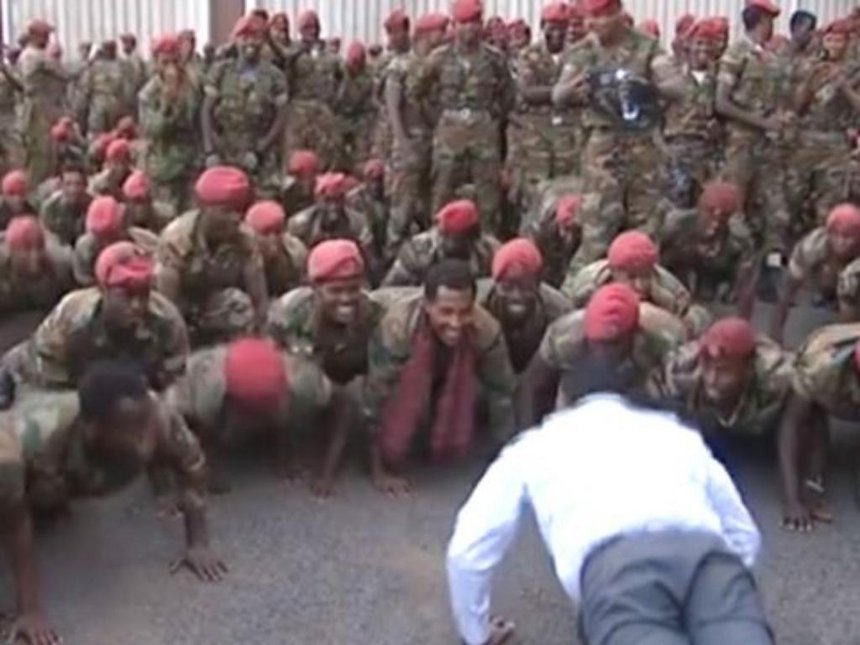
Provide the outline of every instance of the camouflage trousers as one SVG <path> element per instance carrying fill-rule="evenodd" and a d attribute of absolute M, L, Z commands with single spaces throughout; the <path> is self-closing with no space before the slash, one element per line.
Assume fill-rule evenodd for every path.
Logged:
<path fill-rule="evenodd" d="M 786 253 L 789 240 L 790 215 L 786 202 L 782 150 L 777 143 L 755 133 L 730 128 L 727 136 L 725 165 L 721 172 L 723 178 L 736 184 L 743 194 L 749 226 L 763 243 L 765 252 Z"/>
<path fill-rule="evenodd" d="M 474 186 L 475 195 L 485 232 L 493 233 L 498 229 L 500 222 L 501 186 L 501 159 L 499 125 L 488 111 L 462 110 L 445 110 L 438 122 L 433 143 L 433 169 L 432 212 L 436 212 L 453 199 L 461 185 L 471 182 Z"/>
<path fill-rule="evenodd" d="M 390 214 L 386 234 L 385 256 L 390 260 L 394 258 L 405 240 L 414 233 L 429 227 L 431 218 L 428 208 L 430 202 L 433 143 L 433 133 L 427 130 L 415 129 L 407 133 L 410 141 L 406 150 L 397 141 L 392 141 L 392 151 L 389 161 L 388 176 L 386 189 L 390 205 Z"/>
<path fill-rule="evenodd" d="M 366 114 L 353 117 L 349 116 L 340 117 L 340 127 L 342 142 L 339 167 L 359 178 L 362 174 L 363 165 L 371 158 L 372 130 L 374 124 L 375 114 Z"/>
<path fill-rule="evenodd" d="M 342 142 L 337 118 L 327 105 L 314 100 L 295 100 L 289 107 L 283 145 L 283 159 L 286 164 L 292 153 L 302 149 L 313 150 L 317 155 L 323 169 L 331 169 L 338 163 L 341 153 Z"/>
<path fill-rule="evenodd" d="M 50 134 L 50 130 L 55 121 L 60 117 L 59 110 L 45 110 L 40 106 L 24 103 L 20 115 L 19 131 L 22 135 L 22 141 L 25 151 L 25 158 L 26 168 L 31 185 L 38 185 L 52 174 L 53 168 L 53 149 Z"/>
<path fill-rule="evenodd" d="M 211 293 L 203 302 L 191 304 L 184 313 L 192 338 L 192 342 L 196 345 L 213 344 L 225 342 L 254 332 L 256 316 L 252 302 L 248 294 L 238 288 L 232 287 Z"/>
<path fill-rule="evenodd" d="M 387 114 L 385 109 L 379 111 L 374 122 L 371 137 L 371 156 L 380 159 L 388 159 L 392 153 L 393 141 L 393 136 Z"/>
<path fill-rule="evenodd" d="M 677 136 L 666 139 L 666 160 L 665 179 L 667 183 L 666 194 L 669 200 L 678 208 L 693 208 L 696 203 L 704 185 L 716 176 L 718 167 L 718 148 L 711 140 L 694 136 Z"/>
<path fill-rule="evenodd" d="M 115 100 L 94 100 L 90 102 L 87 117 L 87 135 L 92 138 L 102 133 L 109 132 L 114 129 L 120 119 L 126 114 L 125 106 L 118 96 Z"/>

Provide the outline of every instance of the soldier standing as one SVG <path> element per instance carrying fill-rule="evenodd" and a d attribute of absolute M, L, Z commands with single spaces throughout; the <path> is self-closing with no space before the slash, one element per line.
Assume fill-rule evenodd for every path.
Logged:
<path fill-rule="evenodd" d="M 138 95 L 149 77 L 149 71 L 145 62 L 137 50 L 137 37 L 131 33 L 124 33 L 119 37 L 122 47 L 122 54 L 121 63 L 123 71 L 123 77 L 126 85 L 125 98 L 126 103 L 125 114 L 134 115 L 138 113 L 137 105 Z"/>
<path fill-rule="evenodd" d="M 375 79 L 374 97 L 378 105 L 377 118 L 373 128 L 371 148 L 371 153 L 375 158 L 388 159 L 391 155 L 392 135 L 388 112 L 386 108 L 385 93 L 387 68 L 391 62 L 408 54 L 411 48 L 410 33 L 410 19 L 403 10 L 396 9 L 385 19 L 384 26 L 387 38 L 387 45 L 385 53 L 376 61 L 371 64 L 372 73 Z"/>
<path fill-rule="evenodd" d="M 342 153 L 339 166 L 350 172 L 357 174 L 370 156 L 370 139 L 377 112 L 373 97 L 374 83 L 373 77 L 367 67 L 365 46 L 359 42 L 353 42 L 348 46 L 344 67 L 344 72 L 334 105 L 341 124 Z"/>
<path fill-rule="evenodd" d="M 0 58 L 0 173 L 4 174 L 10 169 L 22 166 L 24 162 L 24 153 L 17 121 L 17 111 L 23 89 L 23 86 L 12 67 Z"/>
<path fill-rule="evenodd" d="M 79 122 L 86 125 L 86 133 L 88 137 L 93 138 L 102 133 L 112 131 L 121 117 L 126 113 L 128 92 L 124 66 L 117 57 L 117 46 L 115 41 L 104 41 L 95 60 L 87 67 L 80 80 L 77 99 L 78 103 L 75 107 Z"/>

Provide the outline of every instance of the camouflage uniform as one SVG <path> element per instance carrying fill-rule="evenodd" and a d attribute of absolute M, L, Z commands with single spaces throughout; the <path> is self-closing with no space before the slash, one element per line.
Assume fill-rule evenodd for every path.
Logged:
<path fill-rule="evenodd" d="M 287 88 L 285 76 L 277 67 L 265 61 L 260 61 L 254 66 L 249 68 L 242 62 L 235 60 L 224 60 L 215 64 L 208 75 L 205 86 L 205 95 L 213 104 L 212 112 L 213 124 L 216 131 L 215 151 L 224 164 L 240 167 L 250 174 L 259 188 L 272 192 L 281 172 L 278 146 L 274 145 L 266 151 L 258 152 L 257 148 L 269 132 L 279 113 L 287 103 Z M 255 163 L 250 163 L 249 153 L 257 154 Z"/>
<path fill-rule="evenodd" d="M 78 238 L 84 231 L 85 220 L 91 197 L 87 196 L 81 203 L 73 204 L 67 202 L 62 192 L 58 190 L 45 201 L 40 210 L 40 220 L 43 227 L 48 231 L 55 234 L 64 245 L 73 246 Z"/>
<path fill-rule="evenodd" d="M 145 61 L 136 51 L 128 55 L 123 56 L 120 60 L 120 64 L 123 70 L 125 106 L 125 113 L 133 115 L 137 114 L 137 110 L 138 96 L 140 91 L 146 83 L 150 75 L 149 70 Z"/>
<path fill-rule="evenodd" d="M 541 343 L 548 326 L 572 309 L 572 304 L 568 298 L 552 287 L 543 283 L 539 284 L 535 307 L 528 319 L 516 327 L 506 326 L 504 321 L 503 304 L 492 280 L 484 279 L 478 281 L 478 303 L 492 315 L 501 325 L 512 367 L 516 375 L 524 372 Z"/>
<path fill-rule="evenodd" d="M 123 185 L 129 173 L 125 172 L 118 174 L 116 170 L 109 168 L 105 168 L 91 177 L 88 183 L 88 192 L 94 196 L 110 196 L 119 201 L 124 201 Z"/>
<path fill-rule="evenodd" d="M 2 72 L 0 74 L 0 171 L 4 174 L 14 168 L 22 167 L 24 161 L 24 153 L 17 121 L 18 91 Z M 7 68 L 7 74 L 14 75 L 13 71 Z"/>
<path fill-rule="evenodd" d="M 0 506 L 8 507 L 23 503 L 35 511 L 53 512 L 63 509 L 75 498 L 105 495 L 127 486 L 140 474 L 139 470 L 111 464 L 96 463 L 90 457 L 79 422 L 78 394 L 74 391 L 33 391 L 16 401 L 14 407 L 0 415 Z M 196 438 L 178 417 L 160 427 L 152 462 L 167 466 L 176 476 L 177 480 L 187 486 L 190 481 L 201 481 L 206 465 L 205 457 Z"/>
<path fill-rule="evenodd" d="M 571 107 L 560 109 L 553 106 L 551 101 L 544 105 L 530 104 L 518 93 L 515 110 L 510 116 L 507 131 L 507 152 L 508 164 L 513 172 L 514 189 L 519 197 L 515 203 L 530 205 L 539 181 L 579 174 L 583 140 L 580 110 Z M 554 86 L 558 81 L 561 71 L 561 55 L 551 55 L 544 43 L 536 43 L 522 50 L 514 60 L 514 75 L 520 88 L 526 89 L 537 86 Z"/>
<path fill-rule="evenodd" d="M 46 242 L 47 264 L 38 275 L 19 275 L 10 264 L 10 254 L 4 238 L 4 234 L 0 233 L 0 312 L 5 313 L 26 310 L 49 310 L 74 284 L 72 272 L 72 259 L 68 248 L 62 246 L 51 235 Z"/>
<path fill-rule="evenodd" d="M 37 213 L 37 210 L 29 200 L 25 201 L 20 207 L 13 208 L 6 197 L 0 195 L 0 231 L 4 230 L 8 224 L 14 217 L 24 215 L 31 215 Z"/>
<path fill-rule="evenodd" d="M 830 415 L 842 420 L 855 422 L 860 420 L 860 386 L 854 356 L 855 347 L 860 337 L 860 323 L 828 325 L 820 328 L 812 334 L 798 351 L 795 366 L 794 391 L 797 395 L 822 407 Z"/>
<path fill-rule="evenodd" d="M 310 51 L 300 46 L 295 47 L 288 55 L 286 73 L 291 95 L 284 142 L 283 159 L 288 160 L 292 152 L 302 149 L 310 149 L 317 153 L 323 168 L 331 168 L 340 155 L 341 145 L 337 120 L 332 109 L 338 87 L 343 76 L 340 59 L 324 51 L 323 44 L 318 42 Z"/>
<path fill-rule="evenodd" d="M 245 274 L 247 270 L 263 270 L 262 260 L 253 233 L 242 224 L 236 242 L 210 249 L 199 227 L 201 212 L 193 209 L 175 220 L 162 232 L 157 251 L 157 271 L 162 267 L 174 268 L 180 276 L 180 296 L 177 305 L 187 321 L 193 339 L 211 341 L 224 340 L 253 331 L 255 322 L 254 305 L 246 291 Z"/>
<path fill-rule="evenodd" d="M 119 337 L 107 327 L 102 312 L 102 293 L 97 287 L 78 289 L 66 295 L 34 332 L 31 338 L 10 351 L 3 360 L 23 382 L 40 387 L 60 388 L 74 386 L 89 364 L 98 360 L 115 359 L 128 359 L 141 366 L 155 389 L 163 388 L 184 372 L 188 351 L 188 338 L 185 323 L 176 307 L 162 295 L 153 291 L 150 295 L 144 318 L 137 328 L 120 332 Z"/>
<path fill-rule="evenodd" d="M 269 296 L 279 296 L 301 285 L 305 280 L 306 267 L 308 252 L 304 244 L 296 237 L 288 233 L 284 233 L 271 241 L 276 242 L 271 249 L 263 247 L 264 241 L 258 237 L 259 245 L 266 277 Z"/>
<path fill-rule="evenodd" d="M 101 133 L 111 131 L 125 112 L 128 80 L 124 75 L 124 69 L 120 60 L 100 58 L 91 63 L 84 72 L 79 83 L 79 103 L 75 111 L 80 115 L 81 121 L 86 123 L 88 136 L 92 138 Z"/>
<path fill-rule="evenodd" d="M 314 194 L 312 189 L 308 191 L 303 190 L 301 185 L 297 179 L 290 175 L 286 175 L 283 180 L 279 200 L 285 211 L 288 218 L 314 205 Z"/>
<path fill-rule="evenodd" d="M 73 266 L 75 279 L 80 286 L 86 287 L 95 285 L 96 281 L 94 273 L 95 263 L 101 251 L 111 243 L 103 244 L 92 233 L 84 233 L 77 241 L 74 248 Z M 158 236 L 149 230 L 136 227 L 130 227 L 122 238 L 133 242 L 150 256 L 154 258 L 158 243 Z"/>
<path fill-rule="evenodd" d="M 321 366 L 326 375 L 335 383 L 343 385 L 367 373 L 368 349 L 368 338 L 383 316 L 384 310 L 382 305 L 365 293 L 360 298 L 356 321 L 345 329 L 340 327 L 328 329 L 324 326 L 312 287 L 298 287 L 271 304 L 267 325 L 267 334 L 290 354 L 312 360 Z"/>
<path fill-rule="evenodd" d="M 763 240 L 766 251 L 784 252 L 788 243 L 788 230 L 790 218 L 785 199 L 782 148 L 779 143 L 768 138 L 764 133 L 735 121 L 727 120 L 726 164 L 722 171 L 723 177 L 739 186 L 745 196 L 747 205 L 756 205 L 755 209 L 747 208 L 751 228 Z M 731 88 L 731 99 L 738 107 L 766 116 L 772 115 L 781 107 L 789 84 L 788 71 L 776 55 L 757 46 L 747 39 L 743 39 L 729 47 L 721 59 L 718 83 Z"/>
<path fill-rule="evenodd" d="M 423 308 L 424 296 L 419 292 L 413 296 L 402 299 L 390 307 L 371 336 L 368 351 L 369 364 L 366 391 L 366 413 L 373 425 L 378 424 L 384 404 L 393 393 L 402 370 L 410 357 L 414 337 L 423 324 L 427 324 Z M 513 396 L 516 386 L 516 379 L 508 355 L 500 325 L 486 310 L 476 304 L 473 324 L 470 335 L 475 354 L 475 376 L 479 383 L 481 395 L 487 406 L 489 432 L 496 440 L 505 441 L 512 435 L 514 428 Z"/>
<path fill-rule="evenodd" d="M 314 205 L 292 216 L 288 221 L 288 232 L 303 242 L 308 249 L 312 249 L 315 245 L 322 241 L 339 238 L 347 238 L 355 240 L 366 252 L 372 245 L 371 233 L 367 222 L 363 214 L 348 207 L 345 208 L 343 214 L 335 223 L 327 226 L 323 219 L 324 215 L 323 207 Z"/>
<path fill-rule="evenodd" d="M 860 257 L 847 265 L 840 273 L 837 282 L 837 296 L 840 312 L 852 312 L 852 322 L 854 316 L 860 315 Z"/>
<path fill-rule="evenodd" d="M 652 393 L 662 398 L 680 403 L 686 411 L 696 415 L 704 433 L 710 434 L 718 431 L 741 434 L 747 436 L 760 436 L 772 433 L 781 414 L 794 377 L 794 356 L 766 337 L 758 336 L 750 377 L 735 407 L 729 415 L 722 414 L 708 399 L 702 382 L 701 363 L 701 348 L 698 341 L 693 341 L 679 348 L 667 357 L 663 367 L 653 380 Z"/>
<path fill-rule="evenodd" d="M 410 56 L 411 52 L 397 53 L 386 50 L 378 60 L 368 64 L 375 82 L 374 99 L 381 108 L 377 112 L 371 135 L 371 157 L 382 159 L 389 159 L 392 153 L 393 137 L 385 100 L 385 85 L 388 79 L 389 68 L 393 61 Z"/>
<path fill-rule="evenodd" d="M 159 232 L 179 214 L 171 203 L 162 201 L 149 200 L 145 202 L 125 202 L 125 215 L 126 221 L 129 225 L 147 229 L 155 232 Z"/>
<path fill-rule="evenodd" d="M 370 192 L 364 184 L 352 190 L 347 196 L 347 205 L 357 211 L 364 214 L 370 231 L 372 241 L 369 249 L 371 254 L 375 258 L 383 258 L 385 253 L 387 227 L 390 220 L 389 208 L 387 203 L 383 200 L 376 199 Z"/>
<path fill-rule="evenodd" d="M 339 89 L 337 100 L 334 105 L 340 124 L 342 147 L 340 166 L 349 171 L 360 168 L 370 157 L 371 137 L 377 111 L 373 96 L 374 78 L 369 70 L 364 70 L 356 74 L 345 73 Z"/>
<path fill-rule="evenodd" d="M 800 240 L 794 248 L 791 254 L 788 267 L 788 271 L 791 278 L 806 285 L 816 292 L 832 298 L 836 295 L 837 287 L 841 274 L 847 265 L 843 266 L 831 253 L 826 228 L 822 226 L 811 231 Z"/>
<path fill-rule="evenodd" d="M 156 74 L 146 84 L 139 94 L 139 108 L 141 131 L 147 142 L 147 147 L 143 166 L 152 183 L 152 195 L 154 200 L 169 203 L 179 214 L 191 206 L 193 181 L 200 167 L 200 141 L 198 113 L 199 109 L 199 96 L 190 80 L 186 80 L 182 93 L 177 100 L 166 100 L 163 95 L 163 82 Z"/>
<path fill-rule="evenodd" d="M 402 247 L 395 262 L 382 282 L 383 286 L 395 286 L 422 285 L 426 274 L 430 267 L 446 257 L 443 250 L 440 232 L 435 227 L 430 230 L 416 235 Z M 493 256 L 500 245 L 497 239 L 487 234 L 482 234 L 474 244 L 469 260 L 474 277 L 481 277 L 490 275 Z"/>
<path fill-rule="evenodd" d="M 654 268 L 648 301 L 660 308 L 682 319 L 691 331 L 696 335 L 704 330 L 710 322 L 710 314 L 701 306 L 692 304 L 690 293 L 677 278 L 663 267 L 658 265 Z M 561 290 L 572 299 L 575 308 L 584 308 L 596 290 L 603 286 L 612 282 L 612 273 L 607 260 L 600 260 L 585 267 L 572 279 L 567 279 Z"/>
<path fill-rule="evenodd" d="M 437 212 L 452 199 L 459 185 L 467 182 L 463 177 L 470 177 L 475 187 L 477 202 L 486 231 L 497 231 L 501 201 L 500 178 L 502 164 L 500 144 L 500 121 L 506 117 L 514 98 L 513 82 L 503 53 L 482 42 L 476 52 L 461 52 L 456 44 L 444 45 L 434 50 L 419 68 L 414 92 L 419 100 L 437 95 L 441 113 L 435 129 L 433 148 L 433 187 L 432 212 Z"/>

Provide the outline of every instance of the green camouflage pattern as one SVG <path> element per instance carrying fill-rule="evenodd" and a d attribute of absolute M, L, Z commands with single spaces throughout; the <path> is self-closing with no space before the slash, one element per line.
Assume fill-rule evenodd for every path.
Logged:
<path fill-rule="evenodd" d="M 797 352 L 793 389 L 796 395 L 823 408 L 827 413 L 843 420 L 854 421 L 860 420 L 860 384 L 854 358 L 855 348 L 860 337 L 860 323 L 826 325 L 813 332 Z"/>
<path fill-rule="evenodd" d="M 99 134 L 113 130 L 119 119 L 126 114 L 129 79 L 123 75 L 127 71 L 119 59 L 111 60 L 99 57 L 88 65 L 79 80 L 76 111 L 86 125 L 87 135 L 92 138 Z"/>
<path fill-rule="evenodd" d="M 69 203 L 64 197 L 62 192 L 58 190 L 51 195 L 43 204 L 40 210 L 40 220 L 43 227 L 58 238 L 62 244 L 72 247 L 84 232 L 86 214 L 92 197 L 86 196 L 81 203 Z"/>

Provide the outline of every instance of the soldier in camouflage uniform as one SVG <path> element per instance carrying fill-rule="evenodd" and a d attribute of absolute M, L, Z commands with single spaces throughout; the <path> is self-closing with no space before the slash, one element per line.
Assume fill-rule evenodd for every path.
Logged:
<path fill-rule="evenodd" d="M 343 73 L 340 60 L 326 51 L 324 41 L 320 40 L 320 23 L 317 14 L 311 9 L 300 15 L 298 22 L 301 41 L 288 54 L 285 71 L 290 91 L 290 104 L 285 132 L 283 156 L 286 160 L 295 150 L 308 149 L 315 151 L 324 169 L 331 168 L 340 155 L 341 142 L 338 136 L 337 120 L 333 111 L 334 101 Z"/>
<path fill-rule="evenodd" d="M 574 276 L 569 276 L 562 288 L 563 292 L 570 297 L 575 308 L 585 307 L 592 295 L 603 285 L 619 282 L 631 285 L 642 299 L 659 307 L 682 319 L 693 337 L 704 330 L 710 321 L 710 316 L 704 308 L 692 303 L 690 292 L 678 279 L 658 263 L 659 257 L 657 247 L 649 237 L 638 231 L 628 231 L 618 236 L 611 244 L 606 259 L 600 260 L 585 267 Z"/>
<path fill-rule="evenodd" d="M 304 244 L 296 237 L 285 231 L 286 217 L 283 208 L 275 201 L 261 201 L 253 205 L 245 215 L 245 223 L 255 235 L 264 266 L 269 296 L 275 298 L 305 283 L 305 269 L 308 251 Z"/>
<path fill-rule="evenodd" d="M 369 158 L 372 129 L 376 119 L 377 109 L 373 96 L 374 80 L 367 66 L 365 49 L 363 43 L 355 42 L 350 44 L 345 61 L 343 75 L 334 105 L 337 116 L 340 122 L 342 151 L 339 166 L 351 172 L 357 172 Z"/>
<path fill-rule="evenodd" d="M 459 259 L 468 262 L 475 277 L 490 276 L 492 259 L 499 246 L 498 240 L 491 235 L 483 232 L 476 204 L 468 200 L 461 200 L 450 203 L 437 213 L 435 226 L 428 231 L 418 234 L 402 246 L 397 258 L 383 281 L 383 286 L 417 286 L 423 284 L 427 272 L 433 265 L 446 258 Z"/>
<path fill-rule="evenodd" d="M 544 7 L 541 21 L 545 41 L 525 48 L 515 59 L 514 69 L 517 86 L 517 99 L 515 108 L 509 118 L 507 133 L 507 150 L 508 164 L 513 176 L 514 203 L 530 207 L 537 186 L 540 181 L 579 173 L 579 161 L 582 149 L 582 132 L 578 110 L 570 107 L 556 109 L 553 105 L 551 94 L 561 72 L 561 59 L 565 41 L 569 11 L 565 3 L 553 2 Z"/>
<path fill-rule="evenodd" d="M 383 492 L 396 496 L 408 491 L 408 482 L 392 475 L 392 469 L 399 469 L 407 458 L 416 453 L 431 456 L 436 462 L 464 456 L 473 445 L 479 394 L 487 406 L 487 432 L 499 446 L 508 440 L 514 431 L 513 400 L 516 381 L 499 323 L 476 302 L 476 286 L 467 263 L 457 260 L 445 260 L 428 271 L 423 291 L 401 300 L 390 307 L 371 337 L 368 350 L 369 362 L 366 392 L 366 413 L 374 435 L 372 469 L 374 484 Z"/>
<path fill-rule="evenodd" d="M 142 170 L 135 170 L 128 177 L 121 188 L 126 211 L 125 216 L 129 225 L 147 229 L 158 233 L 178 215 L 172 204 L 161 201 L 155 201 L 152 197 L 152 186 L 148 175 Z"/>
<path fill-rule="evenodd" d="M 86 135 L 92 138 L 104 132 L 111 132 L 121 117 L 126 114 L 127 104 L 126 100 L 128 79 L 124 75 L 125 70 L 117 55 L 117 46 L 115 41 L 105 41 L 101 46 L 95 60 L 86 68 L 79 82 L 78 103 L 75 107 L 79 122 L 86 125 Z"/>
<path fill-rule="evenodd" d="M 395 9 L 386 19 L 383 25 L 386 33 L 387 42 L 385 51 L 377 60 L 370 63 L 371 72 L 374 78 L 374 99 L 378 107 L 371 135 L 371 156 L 383 159 L 387 159 L 391 156 L 392 134 L 385 97 L 386 87 L 387 68 L 391 62 L 408 55 L 411 47 L 410 36 L 410 19 L 402 9 Z"/>
<path fill-rule="evenodd" d="M 197 441 L 179 417 L 169 412 L 158 396 L 148 390 L 141 372 L 124 364 L 98 363 L 87 371 L 78 391 L 34 392 L 19 401 L 13 409 L 0 416 L 0 520 L 16 586 L 19 617 L 12 629 L 11 639 L 46 645 L 57 645 L 62 641 L 43 619 L 40 603 L 39 584 L 34 560 L 33 514 L 57 515 L 69 510 L 72 500 L 89 497 L 103 497 L 129 486 L 145 468 L 161 469 L 173 475 L 178 486 L 178 507 L 184 517 L 186 551 L 171 567 L 172 572 L 185 565 L 207 583 L 220 580 L 227 568 L 209 547 L 205 497 L 206 461 Z"/>
<path fill-rule="evenodd" d="M 390 219 L 390 212 L 385 193 L 385 165 L 380 159 L 370 159 L 364 166 L 362 174 L 364 182 L 348 193 L 346 199 L 347 206 L 365 215 L 371 235 L 370 256 L 376 260 L 380 271 L 386 266 L 383 260 L 385 256 L 387 227 Z M 378 282 L 381 275 L 373 282 Z M 370 273 L 373 277 L 373 266 Z"/>
<path fill-rule="evenodd" d="M 29 181 L 25 172 L 21 170 L 12 170 L 4 175 L 0 184 L 0 228 L 4 228 L 12 218 L 18 216 L 35 214 L 36 210 L 28 198 L 29 188 Z"/>
<path fill-rule="evenodd" d="M 149 78 L 149 70 L 146 63 L 137 50 L 137 37 L 131 33 L 124 33 L 119 36 L 122 47 L 122 57 L 120 61 L 122 67 L 125 84 L 125 114 L 132 115 L 137 115 L 138 94 Z"/>
<path fill-rule="evenodd" d="M 320 171 L 319 160 L 315 153 L 309 150 L 297 150 L 291 154 L 287 164 L 287 173 L 281 189 L 280 200 L 288 216 L 292 216 L 313 205 L 317 178 Z"/>
<path fill-rule="evenodd" d="M 372 243 L 371 233 L 365 216 L 346 205 L 346 194 L 349 186 L 347 177 L 339 173 L 328 173 L 317 177 L 315 194 L 317 203 L 288 219 L 288 231 L 304 243 L 310 249 L 320 242 L 329 239 L 346 238 L 355 240 L 365 253 L 369 253 Z"/>
<path fill-rule="evenodd" d="M 23 87 L 14 70 L 0 58 L 0 173 L 4 174 L 13 168 L 22 166 L 24 162 L 24 153 L 17 121 L 17 111 Z"/>
<path fill-rule="evenodd" d="M 435 128 L 433 147 L 433 175 L 432 208 L 436 213 L 453 198 L 459 186 L 470 181 L 474 186 L 482 221 L 489 232 L 496 232 L 500 224 L 501 187 L 500 180 L 502 165 L 500 139 L 500 124 L 512 106 L 514 95 L 514 88 L 506 60 L 500 52 L 481 41 L 482 6 L 477 0 L 458 0 L 453 4 L 452 15 L 456 23 L 454 43 L 436 48 L 417 71 L 414 94 L 419 101 L 437 96 L 441 114 Z"/>
<path fill-rule="evenodd" d="M 245 16 L 236 25 L 232 33 L 238 47 L 238 58 L 217 62 L 209 73 L 205 86 L 205 98 L 202 110 L 202 124 L 207 167 L 225 164 L 243 168 L 253 179 L 261 196 L 271 195 L 276 192 L 280 174 L 279 139 L 282 135 L 287 99 L 286 79 L 281 71 L 272 64 L 259 58 L 263 42 L 262 26 L 255 20 Z"/>
<path fill-rule="evenodd" d="M 57 236 L 62 243 L 68 246 L 73 246 L 78 238 L 84 231 L 85 216 L 92 199 L 86 190 L 86 173 L 81 165 L 73 163 L 67 163 L 62 169 L 60 175 L 60 188 L 44 201 L 40 210 L 40 220 L 45 230 Z"/>
<path fill-rule="evenodd" d="M 154 42 L 152 49 L 155 65 L 155 72 L 139 94 L 139 107 L 141 130 L 147 142 L 147 148 L 143 167 L 153 184 L 153 196 L 156 201 L 169 203 L 179 213 L 191 207 L 192 201 L 191 187 L 199 166 L 199 95 L 189 71 L 180 61 L 180 44 L 174 36 L 162 36 Z"/>
<path fill-rule="evenodd" d="M 157 253 L 157 289 L 175 303 L 186 319 L 195 343 L 222 342 L 251 332 L 263 322 L 268 308 L 268 300 L 265 271 L 254 235 L 241 221 L 251 198 L 251 187 L 247 176 L 240 169 L 226 166 L 211 168 L 202 174 L 195 186 L 200 208 L 187 212 L 172 222 L 162 232 Z"/>
<path fill-rule="evenodd" d="M 90 178 L 88 190 L 92 196 L 110 196 L 118 200 L 122 200 L 122 188 L 125 181 L 131 173 L 131 154 L 129 144 L 125 139 L 115 139 L 108 145 L 102 170 Z"/>

